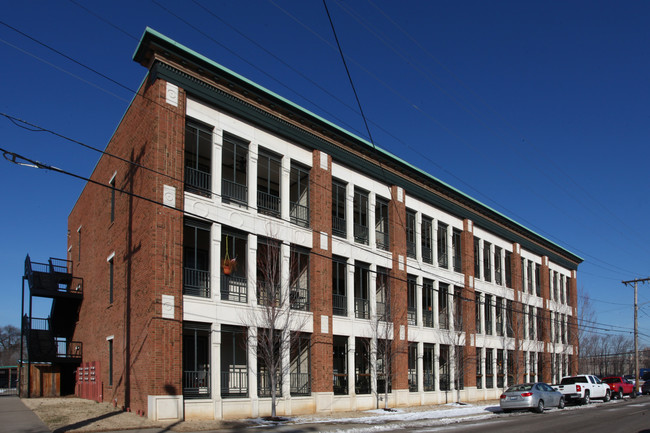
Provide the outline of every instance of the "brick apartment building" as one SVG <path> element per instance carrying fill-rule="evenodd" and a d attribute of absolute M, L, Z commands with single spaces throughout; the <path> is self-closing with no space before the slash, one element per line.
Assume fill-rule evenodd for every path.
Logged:
<path fill-rule="evenodd" d="M 404 161 L 148 28 L 133 58 L 149 71 L 92 174 L 93 183 L 87 184 L 69 216 L 68 258 L 74 276 L 83 279 L 83 298 L 71 339 L 83 343 L 82 362 L 96 364 L 104 400 L 160 420 L 200 418 L 229 419 L 270 414 L 269 377 L 254 341 L 260 329 L 251 318 L 265 308 L 259 285 L 268 275 L 261 269 L 270 249 L 277 251 L 277 288 L 287 292 L 292 314 L 300 319 L 281 331 L 300 336 L 281 348 L 284 366 L 278 377 L 278 415 L 376 408 L 388 386 L 388 404 L 393 407 L 497 398 L 508 383 L 537 380 L 549 382 L 577 370 L 577 307 L 576 272 L 581 258 Z M 390 363 L 384 362 L 383 351 L 391 351 Z"/>

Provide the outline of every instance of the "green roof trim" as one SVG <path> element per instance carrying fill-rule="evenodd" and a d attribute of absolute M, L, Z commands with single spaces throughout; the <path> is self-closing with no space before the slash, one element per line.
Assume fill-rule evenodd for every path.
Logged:
<path fill-rule="evenodd" d="M 133 60 L 142 64 L 150 42 L 156 43 L 160 46 L 178 50 L 175 54 L 180 54 L 218 70 L 262 93 L 315 120 L 365 146 L 391 160 L 440 185 L 472 203 L 492 213 L 560 250 L 578 262 L 583 262 L 582 258 L 498 211 L 490 207 L 425 171 L 381 148 L 361 137 L 300 106 L 295 103 L 212 60 L 173 40 L 151 28 L 147 26 L 133 55 Z"/>

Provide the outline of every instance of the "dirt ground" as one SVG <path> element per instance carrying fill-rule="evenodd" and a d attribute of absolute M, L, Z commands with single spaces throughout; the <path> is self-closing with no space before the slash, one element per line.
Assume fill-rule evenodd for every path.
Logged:
<path fill-rule="evenodd" d="M 151 420 L 133 413 L 128 413 L 114 407 L 108 403 L 97 403 L 93 401 L 74 397 L 63 397 L 61 398 L 44 398 L 22 399 L 23 403 L 36 414 L 54 433 L 71 432 L 96 432 L 144 428 L 167 427 L 171 430 L 181 432 L 219 429 L 228 426 L 232 426 L 231 422 L 226 424 L 219 421 L 188 421 L 172 424 L 165 424 Z"/>

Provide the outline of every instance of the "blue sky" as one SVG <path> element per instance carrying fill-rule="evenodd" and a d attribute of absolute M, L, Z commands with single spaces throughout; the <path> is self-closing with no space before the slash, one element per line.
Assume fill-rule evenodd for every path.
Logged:
<path fill-rule="evenodd" d="M 579 269 L 578 284 L 591 298 L 602 327 L 629 335 L 633 325 L 633 291 L 620 281 L 650 276 L 649 182 L 650 96 L 650 2 L 549 1 L 401 1 L 359 0 L 351 2 L 327 2 L 375 143 L 586 259 Z M 131 60 L 146 25 L 360 136 L 368 137 L 333 38 L 322 2 L 268 0 L 233 2 L 184 1 L 56 1 L 14 2 L 3 10 L 0 27 L 1 88 L 0 111 L 103 149 L 117 125 L 147 70 Z M 1 204 L 0 223 L 5 228 L 0 250 L 0 324 L 19 325 L 21 276 L 26 253 L 37 261 L 66 256 L 67 217 L 83 186 L 82 181 L 51 172 L 21 167 L 0 159 Z M 48 133 L 26 131 L 0 116 L 0 147 L 84 176 L 90 175 L 99 155 Z M 641 344 L 650 345 L 650 283 L 639 288 Z M 53 52 L 8 25 L 109 77 L 120 86 Z"/>

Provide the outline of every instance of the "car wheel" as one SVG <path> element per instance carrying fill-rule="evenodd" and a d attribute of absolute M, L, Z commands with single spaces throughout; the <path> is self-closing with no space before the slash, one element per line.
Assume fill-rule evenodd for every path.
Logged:
<path fill-rule="evenodd" d="M 636 389 L 634 389 L 631 394 L 631 398 L 633 398 L 633 399 L 637 397 Z"/>
<path fill-rule="evenodd" d="M 616 398 L 620 400 L 621 399 L 623 399 L 623 393 L 622 389 L 618 389 L 620 390 L 617 393 L 617 394 Z"/>
<path fill-rule="evenodd" d="M 605 397 L 603 399 L 604 402 L 609 402 L 611 398 L 610 391 L 608 390 L 607 389 Z"/>
<path fill-rule="evenodd" d="M 538 402 L 537 406 L 535 410 L 536 412 L 542 414 L 544 410 L 544 401 L 540 399 Z"/>
<path fill-rule="evenodd" d="M 558 408 L 560 409 L 564 409 L 565 407 L 565 402 L 564 397 L 561 397 L 559 401 Z"/>
<path fill-rule="evenodd" d="M 585 391 L 585 395 L 583 399 L 582 400 L 582 404 L 587 405 L 590 403 L 590 398 L 589 391 Z"/>

